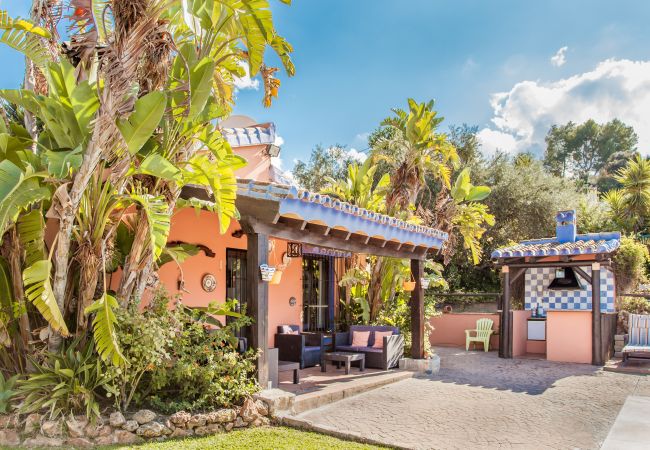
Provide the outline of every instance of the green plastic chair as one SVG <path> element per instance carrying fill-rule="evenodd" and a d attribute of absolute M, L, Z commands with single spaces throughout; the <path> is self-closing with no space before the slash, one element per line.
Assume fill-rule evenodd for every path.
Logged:
<path fill-rule="evenodd" d="M 483 318 L 476 321 L 476 329 L 472 330 L 465 330 L 466 338 L 466 351 L 470 350 L 469 349 L 470 342 L 482 342 L 484 347 L 484 351 L 487 352 L 489 351 L 490 341 L 491 336 L 494 331 L 492 328 L 493 324 L 493 320 L 487 318 Z M 471 336 L 473 332 L 476 336 Z"/>

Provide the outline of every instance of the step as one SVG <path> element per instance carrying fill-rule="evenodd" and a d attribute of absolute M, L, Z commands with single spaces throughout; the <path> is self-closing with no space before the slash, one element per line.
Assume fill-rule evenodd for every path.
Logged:
<path fill-rule="evenodd" d="M 296 395 L 294 402 L 293 409 L 294 414 L 298 414 L 313 409 L 356 395 L 396 382 L 413 377 L 416 373 L 411 371 L 399 370 L 392 370 L 388 372 L 360 378 L 350 381 L 343 382 L 339 384 L 330 386 L 322 390 Z"/>

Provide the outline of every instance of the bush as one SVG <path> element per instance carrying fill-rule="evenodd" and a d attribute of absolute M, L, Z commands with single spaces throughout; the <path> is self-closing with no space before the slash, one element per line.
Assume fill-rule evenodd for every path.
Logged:
<path fill-rule="evenodd" d="M 167 307 L 169 300 L 166 291 L 161 289 L 156 292 L 150 305 L 141 312 L 137 304 L 132 304 L 127 308 L 121 308 L 116 311 L 118 344 L 128 364 L 124 367 L 107 366 L 105 371 L 111 375 L 113 389 L 119 393 L 115 400 L 115 406 L 126 410 L 132 402 L 141 403 L 147 395 L 147 389 L 140 389 L 140 383 L 146 374 L 154 370 L 164 370 L 171 363 L 171 356 L 170 352 L 174 344 L 174 340 L 179 330 L 174 315 Z"/>
<path fill-rule="evenodd" d="M 237 353 L 235 331 L 251 323 L 251 319 L 245 316 L 232 313 L 233 305 L 229 303 L 222 307 L 211 305 L 207 312 L 185 308 L 177 308 L 175 315 L 180 331 L 175 335 L 171 352 L 173 363 L 164 369 L 151 372 L 152 395 L 150 401 L 156 408 L 164 412 L 171 412 L 179 410 L 195 411 L 240 404 L 259 389 L 255 377 L 255 361 L 258 355 L 252 350 L 244 354 Z M 235 317 L 233 321 L 225 325 L 215 320 L 211 312 L 216 316 L 231 315 Z"/>
<path fill-rule="evenodd" d="M 618 301 L 618 310 L 623 311 L 634 314 L 650 314 L 650 301 L 644 298 L 638 297 L 621 297 Z"/>
<path fill-rule="evenodd" d="M 650 256 L 647 246 L 630 237 L 622 237 L 621 244 L 619 249 L 613 258 L 617 289 L 621 294 L 629 291 L 647 280 L 647 267 L 650 261 Z"/>
<path fill-rule="evenodd" d="M 35 371 L 25 379 L 18 381 L 17 396 L 24 397 L 18 409 L 21 414 L 27 414 L 44 409 L 48 409 L 50 418 L 55 418 L 62 415 L 85 413 L 86 417 L 93 420 L 99 417 L 100 413 L 99 403 L 103 396 L 109 397 L 117 393 L 111 386 L 110 374 L 105 373 L 93 345 L 93 341 L 83 344 L 79 339 L 75 339 L 59 353 L 48 353 L 46 361 L 42 364 L 32 361 Z"/>

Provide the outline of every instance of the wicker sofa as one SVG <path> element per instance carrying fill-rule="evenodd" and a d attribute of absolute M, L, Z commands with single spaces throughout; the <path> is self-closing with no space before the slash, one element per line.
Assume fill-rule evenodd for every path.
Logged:
<path fill-rule="evenodd" d="M 307 367 L 312 367 L 321 363 L 321 354 L 327 349 L 327 342 L 324 336 L 320 333 L 310 333 L 300 332 L 300 327 L 297 325 L 279 325 L 275 337 L 275 345 L 278 349 L 278 360 L 285 361 L 298 362 L 301 370 Z"/>
<path fill-rule="evenodd" d="M 623 353 L 623 361 L 626 362 L 631 357 L 639 357 L 646 358 L 650 357 L 650 315 L 629 314 L 627 342 L 622 351 Z"/>
<path fill-rule="evenodd" d="M 385 370 L 398 366 L 400 358 L 403 358 L 404 348 L 404 336 L 400 334 L 400 330 L 396 327 L 386 326 L 353 325 L 348 332 L 338 332 L 334 334 L 334 347 L 336 351 L 362 353 L 365 355 L 365 363 L 366 367 L 377 368 Z M 355 347 L 351 345 L 352 341 L 352 333 L 355 331 L 370 331 L 369 341 L 367 347 Z M 373 348 L 375 336 L 375 331 L 392 331 L 393 335 L 384 337 L 383 348 Z"/>

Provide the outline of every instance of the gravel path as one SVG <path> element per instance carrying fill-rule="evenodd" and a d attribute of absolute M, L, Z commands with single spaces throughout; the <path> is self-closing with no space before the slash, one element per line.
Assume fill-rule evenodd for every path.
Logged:
<path fill-rule="evenodd" d="M 441 371 L 432 378 L 414 378 L 389 385 L 297 416 L 320 426 L 397 446 L 421 449 L 490 449 L 504 448 L 527 449 L 596 449 L 600 447 L 628 395 L 650 396 L 650 377 L 605 372 L 589 365 L 556 363 L 545 361 L 520 359 L 510 360 L 498 359 L 496 352 L 470 352 L 449 348 L 437 348 L 441 361 Z"/>

